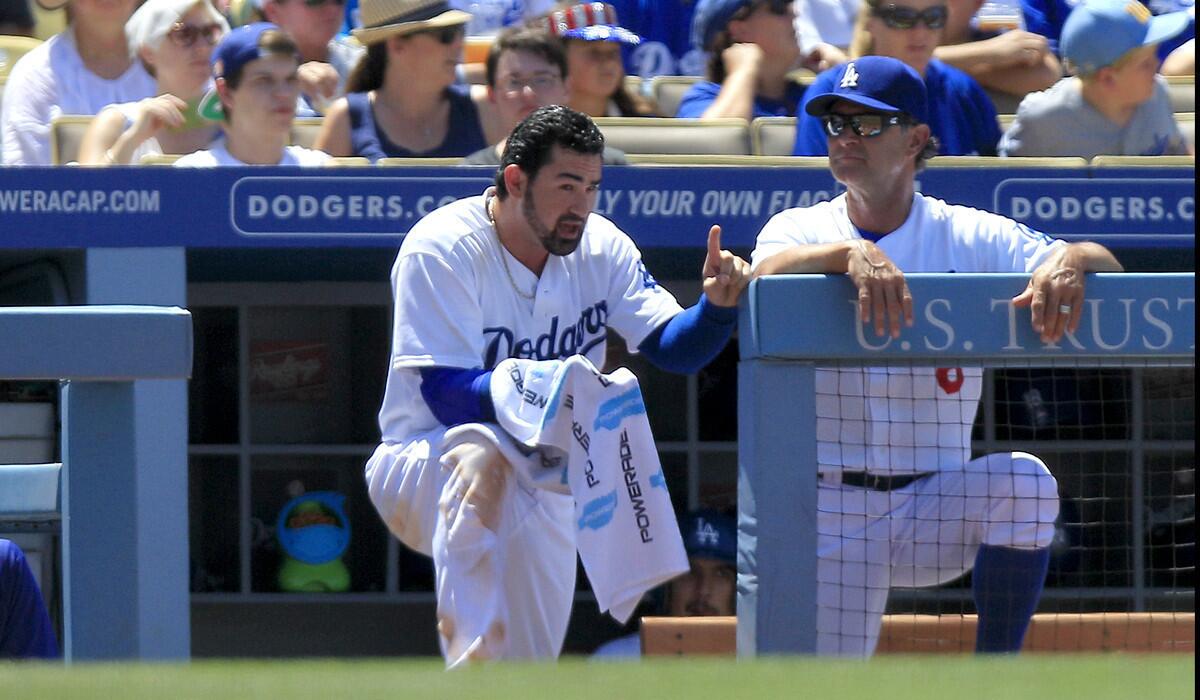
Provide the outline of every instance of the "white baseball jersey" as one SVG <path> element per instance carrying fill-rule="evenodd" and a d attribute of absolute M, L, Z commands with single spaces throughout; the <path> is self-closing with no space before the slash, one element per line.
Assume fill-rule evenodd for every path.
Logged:
<path fill-rule="evenodd" d="M 971 431 L 982 388 L 982 371 L 978 368 L 914 368 L 896 366 L 817 370 L 817 404 L 818 472 L 829 473 L 847 469 L 883 474 L 922 472 L 961 465 L 969 461 Z M 1000 215 L 956 205 L 916 193 L 908 219 L 876 244 L 903 272 L 1032 272 L 1050 253 L 1065 244 Z M 845 195 L 807 208 L 792 208 L 776 214 L 759 233 L 752 259 L 752 266 L 792 246 L 859 239 L 863 237 L 848 218 Z"/>
<path fill-rule="evenodd" d="M 503 248 L 485 210 L 485 198 L 490 192 L 461 200 L 434 211 L 419 222 L 405 238 L 392 271 L 395 306 L 392 361 L 379 420 L 384 442 L 398 442 L 439 425 L 420 396 L 420 367 L 491 368 L 507 357 L 547 360 L 582 354 L 599 368 L 604 364 L 607 329 L 612 326 L 633 349 L 655 329 L 681 311 L 680 305 L 647 271 L 633 241 L 608 220 L 594 213 L 588 217 L 579 248 L 568 256 L 550 256 L 539 278 Z"/>

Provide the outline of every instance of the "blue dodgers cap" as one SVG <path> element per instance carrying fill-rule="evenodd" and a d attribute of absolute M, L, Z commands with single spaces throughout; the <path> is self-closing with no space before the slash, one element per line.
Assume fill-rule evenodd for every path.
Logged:
<path fill-rule="evenodd" d="M 222 78 L 239 73 L 247 63 L 273 53 L 261 47 L 262 35 L 268 31 L 284 33 L 282 29 L 273 23 L 259 22 L 242 26 L 232 30 L 224 36 L 213 51 L 210 61 L 214 78 Z"/>
<path fill-rule="evenodd" d="M 740 8 L 753 4 L 753 0 L 699 0 L 696 4 L 692 22 L 692 43 L 703 50 L 707 50 L 710 44 L 720 31 L 724 30 L 732 17 Z"/>
<path fill-rule="evenodd" d="M 689 513 L 683 520 L 683 537 L 685 549 L 689 557 L 705 557 L 714 559 L 736 566 L 736 550 L 737 528 L 733 518 L 708 509 Z"/>
<path fill-rule="evenodd" d="M 1075 7 L 1064 23 L 1060 39 L 1060 52 L 1075 72 L 1085 75 L 1112 64 L 1128 51 L 1144 46 L 1159 43 L 1177 36 L 1186 29 L 1190 20 L 1186 11 L 1153 16 L 1147 7 L 1136 0 L 1086 0 Z"/>
<path fill-rule="evenodd" d="M 927 93 L 924 81 L 914 69 L 897 59 L 881 56 L 863 56 L 834 69 L 836 84 L 833 91 L 816 95 L 807 102 L 805 110 L 809 115 L 820 117 L 825 114 L 834 102 L 843 100 L 884 112 L 904 112 L 920 123 L 926 123 L 928 116 Z"/>

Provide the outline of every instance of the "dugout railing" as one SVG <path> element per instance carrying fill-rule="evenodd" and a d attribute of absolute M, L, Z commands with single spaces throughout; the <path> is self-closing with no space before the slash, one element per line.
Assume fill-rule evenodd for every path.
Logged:
<path fill-rule="evenodd" d="M 57 533 L 61 539 L 59 567 L 62 587 L 44 591 L 46 598 L 61 599 L 61 648 L 66 661 L 113 659 L 185 660 L 190 656 L 187 513 L 187 407 L 182 385 L 192 368 L 192 325 L 190 313 L 177 307 L 123 306 L 0 307 L 0 380 L 46 380 L 60 382 L 60 442 L 55 463 L 0 465 L 0 532 L 27 530 Z"/>
<path fill-rule="evenodd" d="M 1012 371 L 1019 368 L 1133 368 L 1194 367 L 1194 274 L 1088 274 L 1086 307 L 1079 330 L 1056 345 L 1043 344 L 1031 329 L 1029 309 L 1014 309 L 1008 301 L 1026 286 L 1027 275 L 914 274 L 907 277 L 915 302 L 915 323 L 895 340 L 878 339 L 871 328 L 855 322 L 856 291 L 845 276 L 793 275 L 762 278 L 750 284 L 739 323 L 740 349 L 738 400 L 738 654 L 809 653 L 816 651 L 816 516 L 817 510 L 815 380 L 817 366 L 871 366 L 980 367 Z M 1145 538 L 1149 521 L 1145 507 L 1145 451 L 1136 440 L 1129 464 L 1127 518 L 1129 533 L 1120 556 L 1129 569 L 1113 610 L 1129 614 L 1148 610 Z M 973 610 L 961 602 L 967 589 L 913 589 L 930 599 L 949 598 L 964 618 Z M 1179 421 L 1185 438 L 1170 444 L 1183 449 L 1194 439 L 1194 413 Z M 1166 608 L 1194 614 L 1194 595 L 1178 589 L 1179 600 Z M 999 445 L 994 435 L 978 435 L 976 452 L 994 451 Z M 1075 593 L 1104 601 L 1104 588 Z M 986 382 L 981 411 L 994 410 Z M 1186 457 L 1173 465 L 1194 475 L 1194 467 Z M 1129 429 L 1137 439 L 1145 424 L 1136 421 Z M 1194 573 L 1194 563 L 1179 562 Z M 1042 603 L 1055 596 L 1050 588 Z M 1104 612 L 1103 606 L 1081 612 Z"/>

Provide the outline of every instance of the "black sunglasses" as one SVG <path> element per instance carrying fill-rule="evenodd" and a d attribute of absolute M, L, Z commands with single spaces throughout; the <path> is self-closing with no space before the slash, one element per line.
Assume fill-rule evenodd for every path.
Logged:
<path fill-rule="evenodd" d="M 439 42 L 444 45 L 450 45 L 461 39 L 465 36 L 465 26 L 461 24 L 452 26 L 422 30 L 417 32 L 413 32 L 413 35 L 422 34 L 430 36 Z"/>
<path fill-rule="evenodd" d="M 904 124 L 906 119 L 898 115 L 889 115 L 874 113 L 870 113 L 855 115 L 843 115 L 831 113 L 821 117 L 822 123 L 827 134 L 832 137 L 839 137 L 847 125 L 854 133 L 861 137 L 868 138 L 878 136 L 889 127 Z"/>
<path fill-rule="evenodd" d="M 777 15 L 788 15 L 792 13 L 792 0 L 765 0 L 765 2 L 753 2 L 746 5 L 739 9 L 731 18 L 731 20 L 743 20 L 747 18 L 759 8 L 765 6 L 770 13 Z"/>
<path fill-rule="evenodd" d="M 313 8 L 320 7 L 328 3 L 332 3 L 338 6 L 343 6 L 346 4 L 346 0 L 303 0 L 306 7 Z"/>
<path fill-rule="evenodd" d="M 167 33 L 172 42 L 182 48 L 191 48 L 201 37 L 210 46 L 217 44 L 223 32 L 222 27 L 215 23 L 199 26 L 176 22 Z"/>
<path fill-rule="evenodd" d="M 924 23 L 929 29 L 939 29 L 945 26 L 949 10 L 943 5 L 936 6 L 920 11 L 907 7 L 895 5 L 887 5 L 885 6 L 872 8 L 872 14 L 880 18 L 888 28 L 907 30 L 915 27 L 919 22 Z"/>

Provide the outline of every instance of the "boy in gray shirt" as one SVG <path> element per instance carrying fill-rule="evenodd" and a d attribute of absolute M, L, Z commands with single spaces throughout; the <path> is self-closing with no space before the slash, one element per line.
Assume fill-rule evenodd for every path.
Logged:
<path fill-rule="evenodd" d="M 1153 16 L 1138 0 L 1086 0 L 1076 6 L 1064 24 L 1060 41 L 1061 53 L 1076 76 L 1064 78 L 1045 91 L 1028 94 L 1020 104 L 1015 120 L 1001 140 L 998 148 L 1001 156 L 1071 156 L 1089 158 L 1099 155 L 1153 155 L 1186 154 L 1190 151 L 1174 119 L 1165 80 L 1158 74 L 1157 44 L 1181 33 L 1189 22 L 1185 12 Z"/>

